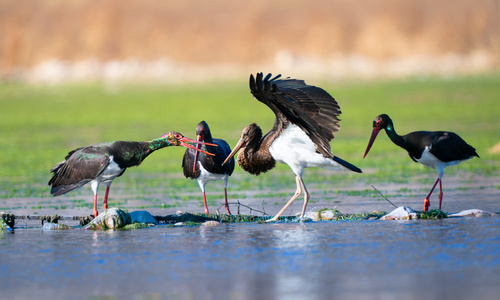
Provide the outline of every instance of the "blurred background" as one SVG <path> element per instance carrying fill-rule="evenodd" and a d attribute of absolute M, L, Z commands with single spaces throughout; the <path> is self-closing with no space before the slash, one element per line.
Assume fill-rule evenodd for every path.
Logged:
<path fill-rule="evenodd" d="M 51 177 L 50 169 L 77 147 L 107 141 L 148 141 L 174 130 L 194 139 L 196 125 L 203 120 L 209 124 L 213 137 L 224 139 L 233 148 L 244 127 L 255 121 L 266 133 L 272 128 L 275 116 L 267 106 L 253 99 L 248 87 L 248 75 L 263 72 L 298 78 L 324 89 L 337 100 L 342 110 L 340 129 L 332 143 L 332 153 L 364 170 L 363 174 L 327 171 L 319 168 L 308 168 L 305 178 L 311 197 L 308 209 L 340 206 L 342 213 L 366 212 L 373 203 L 382 210 L 392 209 L 372 187 L 396 203 L 419 208 L 435 179 L 435 172 L 411 161 L 406 153 L 381 134 L 365 160 L 363 155 L 372 131 L 373 118 L 382 113 L 390 115 L 400 135 L 417 130 L 444 130 L 456 132 L 475 148 L 480 157 L 446 170 L 446 193 L 453 191 L 463 200 L 445 202 L 444 210 L 476 208 L 487 210 L 497 203 L 500 173 L 500 100 L 500 0 L 494 0 L 188 0 L 168 1 L 146 0 L 0 0 L 0 211 L 24 215 L 87 215 L 93 207 L 92 190 L 88 187 L 54 198 L 47 183 Z M 197 181 L 185 179 L 182 170 L 183 147 L 169 147 L 150 156 L 137 168 L 131 168 L 113 184 L 109 205 L 130 210 L 146 209 L 156 215 L 169 215 L 177 211 L 202 212 L 203 202 Z M 278 164 L 271 172 L 253 177 L 236 166 L 228 186 L 229 202 L 241 201 L 245 205 L 274 214 L 291 195 L 296 184 L 288 165 Z M 221 181 L 207 185 L 207 202 L 212 211 L 221 204 L 223 186 Z M 286 214 L 292 214 L 301 208 L 295 203 Z"/>
<path fill-rule="evenodd" d="M 496 0 L 360 0 L 356 1 L 344 0 L 185 0 L 179 1 L 133 0 L 0 0 L 0 172 L 0 198 L 24 195 L 26 189 L 15 181 L 41 184 L 31 194 L 46 196 L 49 169 L 75 147 L 100 142 L 118 140 L 150 140 L 172 129 L 193 138 L 195 126 L 203 119 L 209 124 L 213 135 L 225 139 L 233 147 L 245 125 L 255 122 L 266 132 L 272 127 L 274 116 L 269 108 L 252 99 L 248 87 L 249 74 L 267 72 L 303 79 L 309 84 L 320 86 L 333 95 L 342 107 L 342 126 L 334 141 L 333 153 L 360 167 L 400 175 L 404 168 L 419 168 L 408 163 L 406 154 L 387 141 L 378 143 L 371 152 L 371 160 L 360 160 L 369 138 L 373 118 L 382 112 L 391 115 L 401 134 L 416 130 L 448 130 L 457 132 L 478 149 L 482 159 L 473 164 L 464 164 L 454 169 L 475 167 L 480 174 L 499 165 L 498 146 L 500 75 L 500 2 Z M 184 149 L 168 149 L 145 162 L 131 174 L 171 172 L 182 177 L 180 165 Z M 280 166 L 281 170 L 288 176 L 288 166 Z"/>
<path fill-rule="evenodd" d="M 1 0 L 0 5 L 0 80 L 39 83 L 51 83 L 93 81 L 135 81 L 156 82 L 200 81 L 232 78 L 260 71 L 279 72 L 302 78 L 316 76 L 333 79 L 342 78 L 369 78 L 435 74 L 440 75 L 477 73 L 499 69 L 500 12 L 498 0 L 405 0 L 357 0 L 251 0 L 185 0 L 181 1 L 83 0 L 29 0 L 15 1 Z"/>

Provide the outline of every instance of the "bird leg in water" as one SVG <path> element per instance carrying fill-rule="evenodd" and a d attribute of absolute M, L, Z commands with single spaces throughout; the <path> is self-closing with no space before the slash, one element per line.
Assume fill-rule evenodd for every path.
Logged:
<path fill-rule="evenodd" d="M 443 196 L 442 187 L 442 181 L 443 180 L 439 179 L 440 190 L 439 199 L 439 210 L 441 210 L 441 205 Z"/>
<path fill-rule="evenodd" d="M 231 213 L 229 209 L 228 200 L 227 193 L 227 189 L 228 188 L 224 187 L 225 199 L 225 207 L 228 214 L 231 215 Z"/>
<path fill-rule="evenodd" d="M 202 193 L 203 193 L 203 197 L 205 209 L 205 214 L 209 214 L 209 211 L 207 205 L 205 190 L 203 190 Z"/>
<path fill-rule="evenodd" d="M 110 187 L 109 183 L 106 187 L 105 196 L 104 195 L 103 206 L 106 211 L 108 208 L 108 206 L 107 201 Z"/>
<path fill-rule="evenodd" d="M 424 211 L 428 211 L 429 207 L 430 207 L 430 203 L 429 198 L 431 195 L 438 182 L 440 182 L 440 190 L 441 188 L 441 182 L 439 178 L 438 178 L 427 196 L 424 201 Z M 440 201 L 440 206 L 441 204 L 442 194 L 442 190 L 439 197 Z M 441 207 L 442 206 L 438 207 L 441 208 Z"/>
<path fill-rule="evenodd" d="M 305 185 L 301 179 L 302 187 L 305 193 L 304 198 L 304 202 L 302 212 L 300 218 L 302 220 L 304 216 L 306 208 L 310 195 L 307 190 L 305 186 Z"/>
<path fill-rule="evenodd" d="M 98 215 L 97 206 L 97 194 L 98 193 L 94 194 L 94 207 L 93 209 L 94 217 L 95 219 Z"/>
<path fill-rule="evenodd" d="M 305 186 L 302 181 L 297 175 L 296 177 L 297 189 L 294 195 L 285 205 L 272 219 L 266 221 L 269 222 L 276 222 L 279 217 L 288 207 L 303 191 L 303 188 L 305 191 L 304 202 L 303 211 L 302 209 L 301 220 L 302 218 L 309 198 L 309 194 L 306 189 Z"/>

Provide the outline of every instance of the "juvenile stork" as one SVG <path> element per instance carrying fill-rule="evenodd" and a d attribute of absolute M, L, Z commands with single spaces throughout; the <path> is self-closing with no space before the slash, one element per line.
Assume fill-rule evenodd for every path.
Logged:
<path fill-rule="evenodd" d="M 340 107 L 333 97 L 321 88 L 305 84 L 303 80 L 291 79 L 280 79 L 280 75 L 273 77 L 269 73 L 265 78 L 261 72 L 255 76 L 250 75 L 250 90 L 254 98 L 268 106 L 275 113 L 275 121 L 271 130 L 264 137 L 260 127 L 253 123 L 243 129 L 241 136 L 233 150 L 226 159 L 225 164 L 241 149 L 237 157 L 238 165 L 244 170 L 255 175 L 268 171 L 274 167 L 276 161 L 289 165 L 295 175 L 297 188 L 295 193 L 285 205 L 270 221 L 276 221 L 279 217 L 298 196 L 304 193 L 304 202 L 300 218 L 302 219 L 310 196 L 302 179 L 305 167 L 319 167 L 335 171 L 346 170 L 362 173 L 360 169 L 332 154 L 329 142 L 334 138 L 333 133 L 339 130 L 339 124 Z"/>

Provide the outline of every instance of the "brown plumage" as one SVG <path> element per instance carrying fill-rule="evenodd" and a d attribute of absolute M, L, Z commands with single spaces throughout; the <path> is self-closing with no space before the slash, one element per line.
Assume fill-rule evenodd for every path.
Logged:
<path fill-rule="evenodd" d="M 269 148 L 276 135 L 277 131 L 272 132 L 272 134 L 268 134 L 265 139 L 262 139 L 262 130 L 256 123 L 252 123 L 243 130 L 242 136 L 245 140 L 245 147 L 239 153 L 237 157 L 237 163 L 242 169 L 254 175 L 259 175 L 260 173 L 264 173 L 275 167 L 276 162 L 269 151 Z"/>
<path fill-rule="evenodd" d="M 283 212 L 300 194 L 305 193 L 301 218 L 303 217 L 309 197 L 307 190 L 302 179 L 304 169 L 308 167 L 321 167 L 333 170 L 349 170 L 361 173 L 360 169 L 332 154 L 329 142 L 334 138 L 333 133 L 339 131 L 339 122 L 340 108 L 335 99 L 322 89 L 318 87 L 307 85 L 304 81 L 295 79 L 279 79 L 280 75 L 273 78 L 269 73 L 265 78 L 261 72 L 255 77 L 250 75 L 250 90 L 254 97 L 259 101 L 267 105 L 275 114 L 275 121 L 271 130 L 262 138 L 262 130 L 254 123 L 253 123 L 243 129 L 240 139 L 230 155 L 226 159 L 225 163 L 240 149 L 237 159 L 238 164 L 244 170 L 252 174 L 258 175 L 271 169 L 275 166 L 276 161 L 289 165 L 296 176 L 297 190 L 295 194 L 282 209 L 269 221 L 275 221 Z"/>

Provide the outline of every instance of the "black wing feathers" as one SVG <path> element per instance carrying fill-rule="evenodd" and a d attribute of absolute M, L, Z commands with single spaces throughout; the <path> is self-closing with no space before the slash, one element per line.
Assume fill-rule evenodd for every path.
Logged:
<path fill-rule="evenodd" d="M 195 150 L 190 149 L 186 149 L 185 153 L 184 154 L 182 163 L 183 173 L 186 178 L 190 178 L 194 179 L 199 177 L 200 173 L 199 168 L 197 165 L 196 170 L 193 170 L 194 161 L 195 157 Z"/>
<path fill-rule="evenodd" d="M 403 138 L 406 142 L 405 148 L 409 153 L 413 160 L 416 161 L 414 158 L 420 159 L 423 152 L 426 146 L 430 146 L 430 151 L 435 157 L 444 162 L 446 162 L 469 159 L 474 156 L 479 157 L 474 148 L 466 143 L 462 138 L 453 132 L 439 131 L 416 131 L 403 136 Z"/>
<path fill-rule="evenodd" d="M 468 159 L 474 156 L 479 157 L 474 148 L 466 143 L 461 137 L 456 134 L 452 132 L 435 132 L 436 136 L 433 142 L 430 152 L 442 161 L 445 162 Z"/>
<path fill-rule="evenodd" d="M 211 173 L 216 174 L 226 174 L 230 176 L 234 172 L 235 162 L 234 157 L 226 164 L 222 167 L 222 163 L 231 151 L 230 147 L 225 140 L 214 138 L 210 142 L 218 145 L 218 147 L 208 146 L 207 151 L 216 155 L 214 156 L 208 156 L 203 153 L 198 153 L 198 162 L 201 162 L 204 168 Z M 199 177 L 200 173 L 199 164 L 197 164 L 195 172 L 193 169 L 194 161 L 196 153 L 196 150 L 190 149 L 186 149 L 183 159 L 182 166 L 185 177 L 194 179 Z"/>
<path fill-rule="evenodd" d="M 280 74 L 271 79 L 271 73 L 264 78 L 262 73 L 258 73 L 256 77 L 250 76 L 250 89 L 255 98 L 266 105 L 275 113 L 276 118 L 273 130 L 281 131 L 289 121 L 298 126 L 307 133 L 307 134 L 316 145 L 318 151 L 327 157 L 332 157 L 330 145 L 329 143 L 334 137 L 333 133 L 339 131 L 339 123 L 340 119 L 338 117 L 341 113 L 339 105 L 331 95 L 319 87 L 308 85 L 302 80 L 292 79 L 280 79 Z"/>
<path fill-rule="evenodd" d="M 109 158 L 108 156 L 98 152 L 96 148 L 87 146 L 73 150 L 66 156 L 65 160 L 60 162 L 50 170 L 53 174 L 52 178 L 49 180 L 48 185 L 51 185 L 51 194 L 58 196 L 80 187 L 96 178 L 109 164 Z M 90 156 L 93 159 L 89 159 Z"/>

